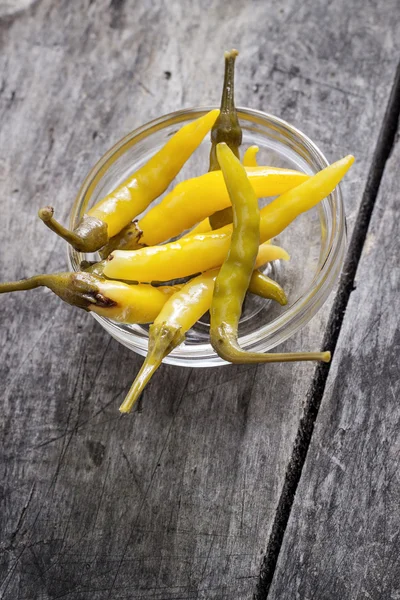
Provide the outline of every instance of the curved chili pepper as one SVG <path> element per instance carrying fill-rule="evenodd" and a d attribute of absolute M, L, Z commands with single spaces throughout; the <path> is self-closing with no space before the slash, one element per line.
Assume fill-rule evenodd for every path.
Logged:
<path fill-rule="evenodd" d="M 257 269 L 261 266 L 273 261 L 278 260 L 283 260 L 287 261 L 291 258 L 287 251 L 280 247 L 272 244 L 268 241 L 263 243 L 259 246 L 254 269 Z"/>
<path fill-rule="evenodd" d="M 168 298 L 177 291 L 176 287 L 170 286 L 154 287 L 148 284 L 130 285 L 117 281 L 105 280 L 93 274 L 84 272 L 69 273 L 65 272 L 48 275 L 45 274 L 14 282 L 0 284 L 0 293 L 28 290 L 40 287 L 47 287 L 63 300 L 69 304 L 122 323 L 132 324 L 136 323 L 141 324 L 153 322 Z"/>
<path fill-rule="evenodd" d="M 185 285 L 167 301 L 149 329 L 149 347 L 147 356 L 120 409 L 123 414 L 130 411 L 146 385 L 163 360 L 170 352 L 184 341 L 186 333 L 207 310 L 211 302 L 216 272 L 212 272 L 207 274 L 203 274 L 193 279 Z"/>
<path fill-rule="evenodd" d="M 48 227 L 68 242 L 77 250 L 83 252 L 94 252 L 106 244 L 111 238 L 117 234 L 152 202 L 156 198 L 165 191 L 171 182 L 211 128 L 219 114 L 219 110 L 212 110 L 207 114 L 184 126 L 142 167 L 132 175 L 127 178 L 119 187 L 97 203 L 82 219 L 73 232 L 65 228 L 56 221 L 53 216 L 54 211 L 52 207 L 46 207 L 39 211 L 39 216 Z"/>
<path fill-rule="evenodd" d="M 170 352 L 184 341 L 186 332 L 210 309 L 213 293 L 215 280 L 218 274 L 218 269 L 214 269 L 192 279 L 168 299 L 153 323 L 149 329 L 149 348 L 147 356 L 129 392 L 120 408 L 120 412 L 129 412 L 152 376 L 163 360 Z M 267 262 L 269 249 L 267 244 L 262 244 L 259 249 L 255 264 L 256 268 Z"/>
<path fill-rule="evenodd" d="M 225 68 L 223 89 L 221 101 L 220 114 L 215 123 L 211 131 L 211 139 L 212 145 L 210 155 L 210 162 L 209 171 L 220 170 L 216 151 L 217 144 L 222 142 L 226 143 L 237 158 L 240 158 L 239 153 L 239 148 L 242 142 L 242 130 L 239 122 L 235 105 L 234 94 L 234 86 L 235 60 L 238 55 L 237 49 L 229 52 L 225 52 Z M 217 210 L 208 218 L 212 229 L 217 229 L 222 227 L 227 224 L 232 222 L 232 208 L 229 206 L 221 210 Z"/>
<path fill-rule="evenodd" d="M 104 275 L 109 278 L 127 281 L 168 281 L 206 271 L 221 265 L 224 260 L 229 249 L 230 237 L 230 232 L 226 233 L 224 229 L 213 232 L 191 236 L 165 245 L 144 248 L 134 251 L 126 251 L 120 250 L 114 251 L 105 263 L 104 270 Z M 267 250 L 270 256 L 267 262 L 282 258 L 287 254 L 282 248 L 269 244 Z"/>
<path fill-rule="evenodd" d="M 279 259 L 287 261 L 290 257 L 286 250 L 269 242 L 266 242 L 260 245 L 257 257 L 257 267 Z M 97 276 L 104 279 L 106 277 L 104 271 L 107 261 L 105 260 L 98 262 L 90 262 L 85 260 L 80 263 L 80 270 Z M 268 279 L 260 272 L 261 278 L 255 277 L 253 285 L 252 293 L 257 294 L 257 280 L 260 279 L 260 286 L 259 295 L 264 298 L 268 286 L 266 282 L 261 280 L 264 278 Z M 121 279 L 119 280 L 130 285 L 140 283 L 136 280 L 125 280 Z M 147 274 L 145 281 L 152 284 L 159 280 L 154 279 L 150 279 Z M 174 288 L 181 287 L 181 284 L 175 284 Z"/>
<path fill-rule="evenodd" d="M 222 264 L 229 250 L 232 224 L 218 230 L 198 235 L 190 235 L 172 243 L 131 251 L 116 251 L 112 253 L 104 268 L 104 275 L 114 279 L 149 281 L 153 280 L 166 281 L 204 271 Z M 262 242 L 277 236 L 281 232 L 299 215 L 315 206 L 333 191 L 354 162 L 354 157 L 350 155 L 327 167 L 301 184 L 278 197 L 260 211 L 260 238 Z"/>
<path fill-rule="evenodd" d="M 225 144 L 219 144 L 217 148 L 217 154 L 230 196 L 234 215 L 233 228 L 229 253 L 216 278 L 210 313 L 210 337 L 212 346 L 223 359 L 235 363 L 253 363 L 290 361 L 321 360 L 327 363 L 330 359 L 330 352 L 310 353 L 264 354 L 242 351 L 237 341 L 239 320 L 245 295 L 249 285 L 259 247 L 260 225 L 260 213 L 256 196 L 249 182 L 244 168 Z"/>
<path fill-rule="evenodd" d="M 253 294 L 267 299 L 271 299 L 277 302 L 282 306 L 287 304 L 287 297 L 282 287 L 276 282 L 259 271 L 258 270 L 254 270 L 251 275 L 248 291 Z"/>
<path fill-rule="evenodd" d="M 181 182 L 141 219 L 137 222 L 131 224 L 110 240 L 101 253 L 102 257 L 106 258 L 114 249 L 131 250 L 146 246 L 153 246 L 179 235 L 183 231 L 200 222 L 201 226 L 191 233 L 211 231 L 209 219 L 202 219 L 209 216 L 217 208 L 230 207 L 230 199 L 220 170 Z M 278 196 L 310 178 L 306 174 L 291 170 L 272 167 L 248 167 L 247 174 L 258 197 Z"/>
<path fill-rule="evenodd" d="M 255 145 L 252 145 L 245 151 L 242 162 L 243 166 L 248 167 L 257 167 L 258 165 L 256 158 L 257 154 L 259 151 L 259 147 Z"/>
<path fill-rule="evenodd" d="M 180 183 L 155 206 L 136 223 L 131 224 L 109 242 L 102 253 L 102 257 L 107 257 L 114 249 L 122 249 L 131 250 L 146 246 L 153 246 L 177 236 L 217 210 L 230 206 L 230 201 L 221 171 L 214 171 Z M 280 195 L 309 179 L 308 175 L 297 171 L 272 167 L 248 167 L 246 171 L 256 194 L 259 198 Z M 211 225 L 204 224 L 202 231 L 211 231 Z"/>

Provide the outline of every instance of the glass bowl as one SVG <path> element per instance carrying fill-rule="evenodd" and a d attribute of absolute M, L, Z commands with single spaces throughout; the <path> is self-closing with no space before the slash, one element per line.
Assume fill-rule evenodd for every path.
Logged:
<path fill-rule="evenodd" d="M 251 351 L 265 352 L 285 341 L 309 321 L 326 300 L 338 277 L 343 263 L 346 239 L 345 218 L 340 186 L 315 208 L 298 218 L 273 241 L 284 247 L 292 257 L 288 262 L 276 261 L 262 270 L 278 281 L 286 291 L 289 303 L 285 307 L 249 294 L 246 299 L 239 329 L 239 341 L 242 348 Z M 70 226 L 74 228 L 87 209 L 112 190 L 148 160 L 180 127 L 205 114 L 212 106 L 178 111 L 161 117 L 135 130 L 121 140 L 100 159 L 85 179 L 72 208 Z M 312 175 L 329 164 L 323 154 L 307 136 L 286 122 L 274 116 L 253 109 L 239 108 L 238 113 L 243 132 L 243 151 L 254 143 L 260 148 L 257 158 L 259 164 L 296 169 Z M 209 342 L 208 329 L 208 318 L 206 314 L 187 334 L 186 341 L 169 355 L 163 362 L 182 366 L 207 367 L 226 364 L 215 352 Z M 119 324 L 91 313 L 96 320 L 118 341 L 139 354 L 146 355 L 148 346 L 148 326 Z M 207 172 L 210 144 L 208 135 L 200 147 L 189 160 L 169 189 L 179 181 Z M 69 248 L 69 267 L 77 271 L 82 260 L 93 260 L 97 255 L 86 255 Z M 270 202 L 269 198 L 260 201 L 261 205 Z"/>

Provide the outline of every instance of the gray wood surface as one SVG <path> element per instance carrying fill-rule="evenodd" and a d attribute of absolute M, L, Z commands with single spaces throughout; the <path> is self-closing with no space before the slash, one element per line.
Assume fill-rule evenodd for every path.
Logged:
<path fill-rule="evenodd" d="M 250 598 L 254 592 L 306 396 L 315 370 L 312 365 L 233 367 L 203 371 L 163 367 L 145 393 L 140 412 L 122 419 L 116 410 L 142 360 L 109 338 L 92 319 L 65 306 L 41 290 L 31 294 L 0 299 L 0 375 L 3 390 L 1 427 L 2 453 L 0 528 L 0 598 L 7 600 L 70 598 L 74 600 Z M 142 123 L 170 110 L 215 102 L 220 90 L 222 49 L 233 46 L 239 47 L 237 103 L 279 114 L 308 133 L 332 160 L 352 151 L 358 159 L 344 186 L 349 227 L 353 228 L 394 76 L 399 46 L 394 13 L 398 0 L 382 3 L 357 1 L 280 2 L 212 3 L 112 0 L 40 1 L 29 3 L 0 2 L 0 248 L 0 279 L 4 281 L 42 271 L 55 271 L 66 267 L 64 244 L 46 231 L 35 215 L 40 205 L 54 203 L 65 222 L 73 196 L 91 165 L 122 135 Z M 328 315 L 329 304 L 285 349 L 319 347 Z"/>
<path fill-rule="evenodd" d="M 311 445 L 296 497 L 270 594 L 268 600 L 303 599 L 381 599 L 394 600 L 400 597 L 400 548 L 399 529 L 400 507 L 400 365 L 398 357 L 400 346 L 399 316 L 400 312 L 400 238 L 398 184 L 398 166 L 400 158 L 400 146 L 398 142 L 387 164 L 355 281 L 355 288 L 349 302 Z"/>

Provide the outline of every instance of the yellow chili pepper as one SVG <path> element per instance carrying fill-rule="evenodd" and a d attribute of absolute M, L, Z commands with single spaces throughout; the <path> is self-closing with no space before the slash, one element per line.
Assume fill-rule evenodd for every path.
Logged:
<path fill-rule="evenodd" d="M 167 300 L 154 322 L 149 329 L 149 347 L 148 354 L 128 394 L 120 408 L 121 412 L 125 413 L 129 412 L 146 385 L 163 360 L 170 352 L 184 341 L 186 332 L 210 309 L 213 293 L 215 280 L 218 274 L 218 268 L 202 274 L 191 280 Z M 268 261 L 270 244 L 262 244 L 259 249 L 255 265 L 257 268 Z M 288 259 L 288 254 L 283 252 L 283 258 Z"/>
<path fill-rule="evenodd" d="M 194 235 L 211 232 L 212 228 L 207 217 L 206 219 L 204 219 L 199 223 L 192 229 L 182 236 L 181 237 L 180 239 L 183 239 L 192 235 Z"/>
<path fill-rule="evenodd" d="M 242 163 L 246 167 L 257 167 L 258 165 L 256 158 L 256 156 L 259 150 L 259 147 L 255 145 L 251 145 L 245 152 Z"/>
<path fill-rule="evenodd" d="M 333 163 L 313 176 L 305 182 L 283 194 L 261 210 L 260 231 L 260 237 L 262 241 L 268 238 L 273 238 L 283 231 L 296 217 L 312 208 L 331 193 L 335 189 L 354 162 L 354 156 L 349 155 Z"/>
<path fill-rule="evenodd" d="M 7 283 L 0 284 L 0 294 L 4 293 L 34 289 L 40 287 L 47 287 L 67 303 L 122 323 L 132 324 L 134 323 L 143 324 L 151 322 L 156 318 L 168 298 L 176 292 L 178 288 L 174 286 L 166 286 L 154 287 L 148 284 L 130 285 L 121 282 L 105 280 L 93 274 L 84 272 L 70 273 L 62 273 L 37 275 L 28 279 Z"/>
<path fill-rule="evenodd" d="M 135 236 L 135 226 L 129 226 L 129 233 L 134 233 L 130 237 L 124 236 L 125 241 L 117 240 L 117 246 L 111 247 L 112 239 L 103 255 L 107 255 L 117 247 L 121 249 L 134 249 L 144 245 L 153 246 L 176 236 L 210 215 L 230 206 L 230 202 L 221 171 L 213 171 L 192 179 L 181 182 L 142 218 L 138 222 L 136 228 L 138 232 Z M 279 195 L 309 179 L 308 175 L 297 171 L 272 167 L 248 167 L 247 172 L 255 192 L 259 198 Z M 121 238 L 125 234 L 121 232 Z"/>
<path fill-rule="evenodd" d="M 285 293 L 280 285 L 259 271 L 255 270 L 252 275 L 248 291 L 263 298 L 274 300 L 284 306 L 287 302 Z M 106 261 L 94 263 L 83 261 L 80 267 L 81 270 L 98 276 L 103 278 L 104 274 L 104 268 Z M 266 242 L 260 245 L 257 258 L 257 267 L 269 262 L 271 258 L 271 253 L 270 242 Z M 281 248 L 277 251 L 275 246 L 272 247 L 273 256 L 275 257 L 279 254 L 278 258 L 285 260 L 289 260 L 289 256 L 286 251 Z M 157 289 L 169 294 L 170 286 L 159 286 Z M 174 293 L 183 286 L 175 284 L 173 287 Z"/>
<path fill-rule="evenodd" d="M 115 303 L 114 306 L 104 308 L 96 305 L 90 306 L 89 309 L 99 315 L 121 323 L 130 324 L 143 324 L 153 322 L 169 297 L 176 293 L 180 286 L 164 286 L 156 287 L 146 284 L 131 285 L 116 281 L 104 280 L 97 284 L 101 293 Z"/>
<path fill-rule="evenodd" d="M 105 263 L 104 274 L 107 278 L 131 281 L 168 281 L 208 270 L 219 266 L 223 261 L 229 249 L 230 231 L 217 230 L 221 233 L 213 232 L 192 236 L 162 246 L 148 247 L 133 251 L 115 251 Z M 270 256 L 269 261 L 281 258 L 283 250 L 277 246 L 267 245 Z"/>
<path fill-rule="evenodd" d="M 39 212 L 39 216 L 49 228 L 69 242 L 76 250 L 84 252 L 93 252 L 105 245 L 109 239 L 117 234 L 148 206 L 153 200 L 163 193 L 211 128 L 219 114 L 217 109 L 184 126 L 142 167 L 132 175 L 127 178 L 119 187 L 97 203 L 83 218 L 74 231 L 69 231 L 58 223 L 53 217 L 54 210 L 50 207 L 46 207 Z"/>
<path fill-rule="evenodd" d="M 241 349 L 238 343 L 238 327 L 245 295 L 249 286 L 259 246 L 260 224 L 260 214 L 256 196 L 247 177 L 245 169 L 226 144 L 222 143 L 217 145 L 217 155 L 226 183 L 232 203 L 233 211 L 233 231 L 228 255 L 216 278 L 210 313 L 210 338 L 212 346 L 223 359 L 235 363 L 255 363 L 321 360 L 326 362 L 330 361 L 330 352 L 316 353 L 265 354 L 253 352 L 247 352 Z"/>
<path fill-rule="evenodd" d="M 122 413 L 130 412 L 135 402 L 154 373 L 160 365 L 164 357 L 185 340 L 185 334 L 202 315 L 207 311 L 211 301 L 216 273 L 212 272 L 193 279 L 178 292 L 171 297 L 159 314 L 149 329 L 149 347 L 147 356 L 120 409 Z"/>
<path fill-rule="evenodd" d="M 290 258 L 290 256 L 286 250 L 276 245 L 272 245 L 269 240 L 259 245 L 258 252 L 254 268 L 257 269 L 261 266 L 266 264 L 275 260 L 283 260 L 288 261 Z"/>
<path fill-rule="evenodd" d="M 232 224 L 209 233 L 187 236 L 175 242 L 134 251 L 114 251 L 105 266 L 104 273 L 107 277 L 133 281 L 149 281 L 153 280 L 166 281 L 204 271 L 222 264 L 229 250 Z M 333 191 L 353 163 L 354 157 L 349 155 L 324 169 L 295 188 L 281 195 L 260 211 L 260 238 L 262 242 L 276 236 L 282 231 L 298 216 L 316 205 Z"/>

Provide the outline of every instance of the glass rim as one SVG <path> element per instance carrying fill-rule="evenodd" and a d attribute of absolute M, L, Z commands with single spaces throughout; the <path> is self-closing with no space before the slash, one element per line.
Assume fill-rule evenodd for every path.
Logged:
<path fill-rule="evenodd" d="M 265 352 L 288 339 L 312 318 L 326 299 L 332 289 L 343 262 L 346 239 L 346 225 L 343 198 L 339 184 L 328 197 L 321 201 L 320 205 L 332 218 L 332 227 L 327 244 L 327 249 L 321 265 L 306 291 L 281 315 L 250 333 L 239 338 L 240 345 L 246 350 Z M 197 118 L 215 108 L 215 106 L 202 106 L 178 110 L 156 118 L 131 131 L 112 146 L 95 164 L 84 179 L 73 204 L 70 215 L 70 228 L 75 227 L 80 213 L 84 211 L 90 199 L 91 191 L 110 165 L 132 145 L 166 126 L 193 118 Z M 321 170 L 330 164 L 325 156 L 313 141 L 303 132 L 286 121 L 269 113 L 245 107 L 237 107 L 238 117 L 257 119 L 291 135 L 301 143 Z M 214 351 L 209 342 L 185 347 L 184 353 L 177 347 L 163 362 L 184 366 L 214 366 L 226 364 Z M 133 331 L 128 332 L 121 330 L 120 325 L 98 315 L 90 313 L 112 336 L 131 348 L 135 337 L 134 349 L 140 354 L 146 355 L 148 338 L 141 337 Z M 75 258 L 81 254 L 69 247 L 68 252 L 68 261 L 71 268 L 76 271 L 80 263 Z"/>

